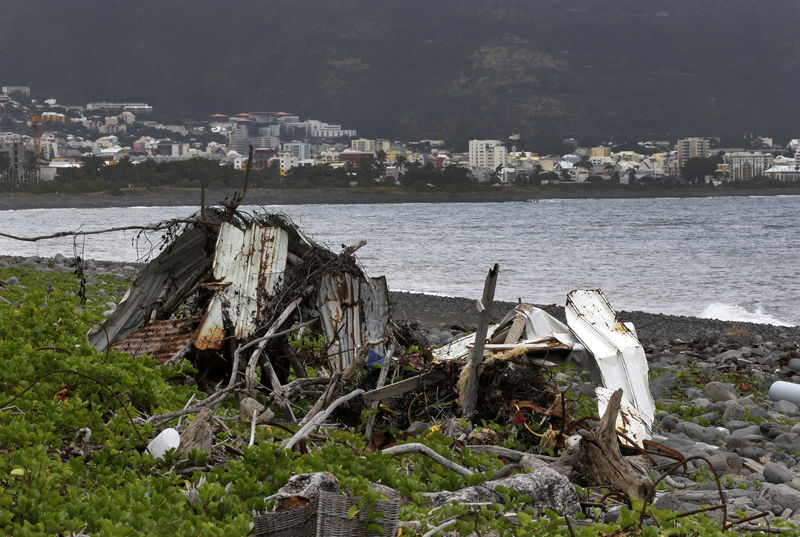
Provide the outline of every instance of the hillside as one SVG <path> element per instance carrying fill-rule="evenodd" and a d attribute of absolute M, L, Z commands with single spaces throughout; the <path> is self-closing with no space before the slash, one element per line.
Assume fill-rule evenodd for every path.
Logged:
<path fill-rule="evenodd" d="M 784 1 L 711 0 L 697 3 L 686 0 L 576 0 L 567 4 L 553 0 L 394 2 L 285 0 L 247 1 L 225 4 L 206 0 L 142 1 L 130 4 L 33 0 L 5 0 L 0 19 L 0 69 L 3 84 L 29 84 L 40 97 L 56 96 L 63 103 L 83 103 L 93 100 L 135 100 L 153 103 L 159 110 L 196 118 L 214 112 L 285 110 L 358 129 L 364 135 L 411 138 L 434 137 L 460 142 L 471 137 L 497 137 L 520 131 L 524 140 L 551 141 L 574 135 L 584 141 L 641 137 L 664 138 L 691 134 L 728 137 L 735 141 L 746 131 L 779 137 L 792 136 L 793 89 L 800 80 L 797 52 L 800 4 Z"/>

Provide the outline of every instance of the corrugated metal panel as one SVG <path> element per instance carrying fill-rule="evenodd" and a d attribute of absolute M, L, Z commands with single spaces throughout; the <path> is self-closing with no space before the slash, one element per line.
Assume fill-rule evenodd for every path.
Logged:
<path fill-rule="evenodd" d="M 374 347 L 375 351 L 382 355 L 386 353 L 384 343 L 386 327 L 389 317 L 388 294 L 388 289 L 385 276 L 374 278 L 370 278 L 369 281 L 361 281 L 361 291 L 362 303 L 364 311 L 365 337 L 365 341 L 380 341 L 382 342 Z"/>
<path fill-rule="evenodd" d="M 162 363 L 174 355 L 193 340 L 194 333 L 201 320 L 200 316 L 186 318 L 172 319 L 150 322 L 141 329 L 131 334 L 126 338 L 112 347 L 133 357 L 152 354 L 158 363 Z"/>
<path fill-rule="evenodd" d="M 320 285 L 317 295 L 317 306 L 326 340 L 329 344 L 328 356 L 332 368 L 337 371 L 341 371 L 351 363 L 355 357 L 356 348 L 362 344 L 360 290 L 359 280 L 347 273 L 340 274 L 325 274 L 320 280 Z"/>
<path fill-rule="evenodd" d="M 232 326 L 234 338 L 240 340 L 250 336 L 255 329 L 267 297 L 271 296 L 281 280 L 286 266 L 288 242 L 288 235 L 282 228 L 265 227 L 252 223 L 243 231 L 227 222 L 221 226 L 217 240 L 213 270 L 214 278 L 220 288 L 210 302 L 195 344 L 198 349 L 221 348 L 226 334 L 225 325 Z"/>
<path fill-rule="evenodd" d="M 655 405 L 649 389 L 648 367 L 644 351 L 638 340 L 625 324 L 621 322 L 601 291 L 597 290 L 575 290 L 568 294 L 565 310 L 568 325 L 584 346 L 592 353 L 600 374 L 603 386 L 613 392 L 620 388 L 623 390 L 623 408 L 626 404 L 635 408 L 635 412 L 620 413 L 617 420 L 617 428 L 641 444 L 640 440 L 651 438 L 652 424 L 655 412 Z M 600 398 L 598 408 L 601 416 L 605 411 L 604 398 Z"/>
<path fill-rule="evenodd" d="M 193 228 L 182 233 L 153 260 L 146 266 L 135 280 L 115 311 L 104 321 L 90 330 L 87 335 L 88 342 L 102 352 L 109 346 L 121 340 L 144 325 L 148 313 L 157 299 L 168 279 L 172 278 L 175 282 L 182 282 L 206 262 L 205 244 L 207 235 L 203 229 Z"/>

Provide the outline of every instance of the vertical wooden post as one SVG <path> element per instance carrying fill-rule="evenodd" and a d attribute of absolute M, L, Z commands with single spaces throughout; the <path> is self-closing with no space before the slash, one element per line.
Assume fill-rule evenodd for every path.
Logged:
<path fill-rule="evenodd" d="M 201 180 L 200 204 L 201 221 L 205 221 L 205 177 L 202 177 Z"/>
<path fill-rule="evenodd" d="M 466 393 L 462 410 L 462 416 L 468 418 L 475 412 L 476 408 L 478 384 L 481 366 L 483 359 L 484 347 L 489 325 L 499 266 L 495 264 L 489 271 L 485 283 L 482 300 L 478 302 L 479 317 L 475 340 L 469 366 L 470 368 L 466 386 Z"/>
<path fill-rule="evenodd" d="M 376 389 L 382 388 L 385 384 L 394 350 L 394 345 L 391 344 L 385 355 L 384 359 L 376 386 Z M 371 412 L 367 420 L 365 431 L 365 435 L 368 441 L 371 439 L 377 410 L 381 401 L 374 401 L 370 407 Z"/>

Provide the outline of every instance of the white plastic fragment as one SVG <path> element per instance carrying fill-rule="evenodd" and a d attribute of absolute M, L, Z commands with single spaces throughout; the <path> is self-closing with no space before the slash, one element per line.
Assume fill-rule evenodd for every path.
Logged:
<path fill-rule="evenodd" d="M 163 459 L 166 452 L 170 449 L 177 449 L 180 445 L 180 435 L 176 429 L 172 428 L 167 428 L 157 435 L 147 446 L 147 450 L 155 459 Z"/>
<path fill-rule="evenodd" d="M 774 401 L 784 400 L 796 404 L 800 403 L 800 384 L 793 383 L 782 381 L 776 381 L 771 386 L 768 392 L 769 398 Z"/>

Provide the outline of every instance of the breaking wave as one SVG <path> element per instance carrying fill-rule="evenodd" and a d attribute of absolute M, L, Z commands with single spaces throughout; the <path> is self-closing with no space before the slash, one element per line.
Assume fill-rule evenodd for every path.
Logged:
<path fill-rule="evenodd" d="M 700 316 L 702 318 L 715 319 L 725 321 L 746 322 L 775 325 L 776 326 L 794 326 L 790 323 L 776 318 L 764 312 L 761 306 L 756 307 L 754 311 L 751 311 L 746 308 L 736 304 L 712 303 L 705 307 Z"/>

